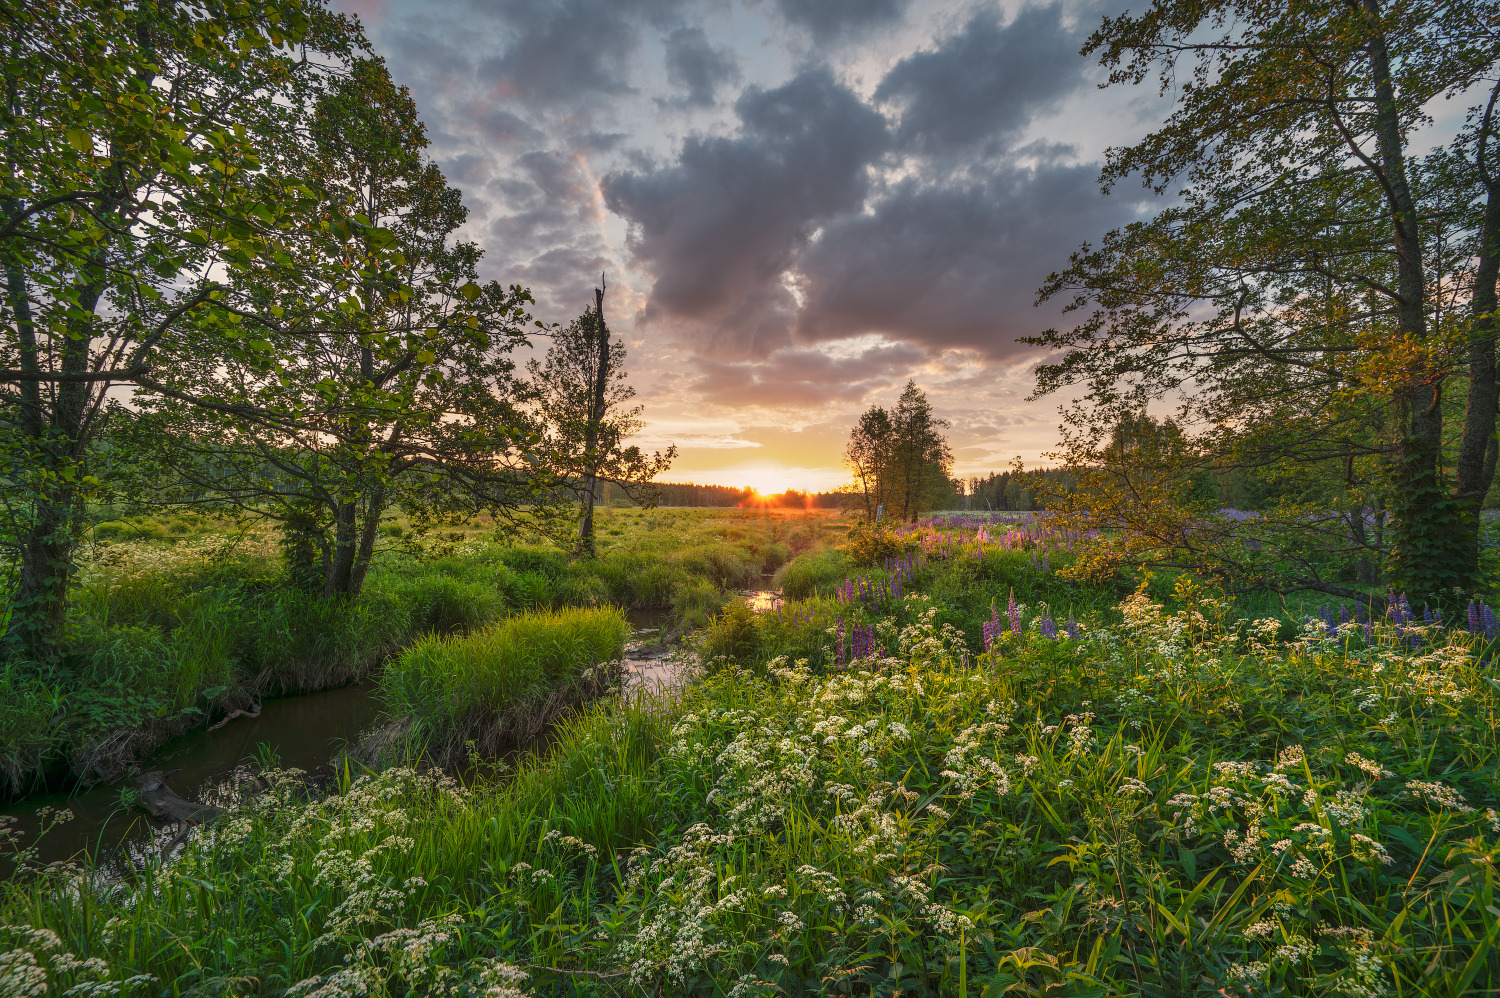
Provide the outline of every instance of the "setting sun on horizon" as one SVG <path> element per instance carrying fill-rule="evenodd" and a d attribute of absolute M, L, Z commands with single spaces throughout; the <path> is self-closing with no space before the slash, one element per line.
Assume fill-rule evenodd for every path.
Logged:
<path fill-rule="evenodd" d="M 847 474 L 840 469 L 791 467 L 768 462 L 694 473 L 685 469 L 679 472 L 676 468 L 664 480 L 751 489 L 763 496 L 780 494 L 792 489 L 811 493 L 828 492 L 837 488 L 847 480 Z"/>

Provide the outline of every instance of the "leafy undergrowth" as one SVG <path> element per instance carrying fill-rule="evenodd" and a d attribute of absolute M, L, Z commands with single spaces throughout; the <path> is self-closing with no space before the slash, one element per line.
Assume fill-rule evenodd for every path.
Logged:
<path fill-rule="evenodd" d="M 1078 641 L 1005 632 L 978 658 L 920 596 L 909 597 L 894 656 L 819 675 L 784 659 L 757 675 L 728 664 L 669 703 L 618 702 L 567 721 L 552 752 L 500 783 L 468 792 L 445 778 L 398 770 L 348 780 L 341 795 L 304 805 L 295 781 L 270 773 L 271 789 L 232 811 L 176 860 L 117 885 L 58 869 L 9 890 L 0 906 L 8 935 L 0 967 L 26 967 L 56 992 L 90 982 L 137 980 L 138 993 L 241 992 L 306 995 L 785 994 L 960 995 L 1470 995 L 1500 988 L 1496 723 L 1500 691 L 1458 635 L 1413 650 L 1408 640 L 1363 643 L 1350 631 L 1271 646 L 1265 628 L 1215 626 L 1211 602 L 1170 615 L 1140 596 L 1123 606 L 1124 626 L 1084 630 Z"/>

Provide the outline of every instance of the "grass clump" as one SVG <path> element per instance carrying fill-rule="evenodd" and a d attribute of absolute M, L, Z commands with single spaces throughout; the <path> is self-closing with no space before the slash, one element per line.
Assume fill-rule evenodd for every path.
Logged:
<path fill-rule="evenodd" d="M 473 750 L 488 755 L 534 736 L 564 708 L 577 702 L 575 687 L 595 678 L 595 666 L 619 659 L 630 628 L 618 608 L 571 608 L 523 614 L 466 637 L 428 636 L 410 646 L 381 673 L 379 690 L 387 716 L 395 719 L 400 731 L 431 758 L 445 762 L 461 761 L 469 742 Z"/>
<path fill-rule="evenodd" d="M 846 578 L 851 570 L 851 563 L 843 551 L 832 549 L 821 549 L 798 556 L 778 570 L 772 583 L 787 599 L 804 599 L 820 593 L 829 592 Z"/>

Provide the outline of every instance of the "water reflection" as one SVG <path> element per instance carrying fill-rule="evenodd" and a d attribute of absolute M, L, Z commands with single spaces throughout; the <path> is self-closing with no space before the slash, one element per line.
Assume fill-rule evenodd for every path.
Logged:
<path fill-rule="evenodd" d="M 330 761 L 343 745 L 354 742 L 375 720 L 379 707 L 373 680 L 342 688 L 265 702 L 259 718 L 238 718 L 216 732 L 197 730 L 174 740 L 150 760 L 147 768 L 172 772 L 168 784 L 185 800 L 201 801 L 244 762 L 258 757 L 282 767 L 332 775 Z M 68 811 L 70 818 L 51 827 L 37 844 L 39 861 L 49 864 L 86 855 L 123 864 L 134 854 L 151 851 L 172 838 L 175 827 L 160 828 L 133 809 L 122 806 L 121 797 L 129 781 L 98 786 L 85 791 L 33 797 L 0 810 L 0 814 L 14 817 L 24 845 L 35 842 L 50 809 Z M 0 877 L 12 875 L 8 861 L 0 861 Z M 166 836 L 153 847 L 152 835 Z"/>

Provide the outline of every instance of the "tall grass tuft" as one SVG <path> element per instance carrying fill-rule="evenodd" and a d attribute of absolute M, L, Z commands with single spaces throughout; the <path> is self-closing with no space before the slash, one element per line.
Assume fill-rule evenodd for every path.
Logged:
<path fill-rule="evenodd" d="M 781 567 L 774 577 L 773 586 L 781 590 L 788 599 L 804 599 L 820 592 L 831 592 L 834 586 L 843 581 L 851 569 L 849 559 L 842 551 L 823 549 L 801 555 Z"/>
<path fill-rule="evenodd" d="M 554 719 L 559 710 L 580 698 L 571 691 L 596 682 L 595 666 L 620 658 L 630 626 L 616 608 L 576 608 L 514 616 L 484 631 L 464 637 L 429 636 L 416 642 L 384 670 L 379 684 L 386 715 L 395 720 L 408 745 L 420 746 L 428 757 L 445 764 L 462 760 L 466 742 L 481 754 L 495 754 L 508 745 L 531 738 Z"/>

